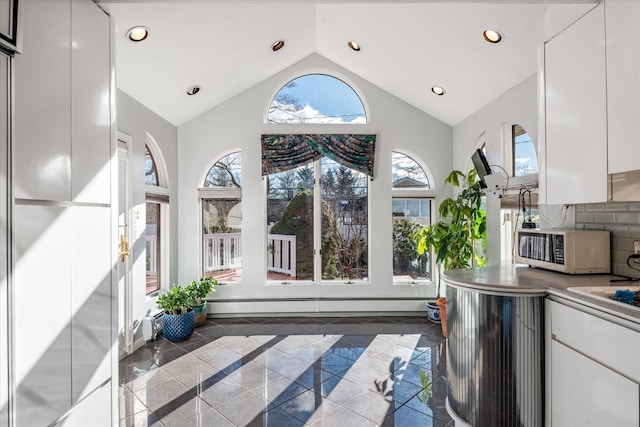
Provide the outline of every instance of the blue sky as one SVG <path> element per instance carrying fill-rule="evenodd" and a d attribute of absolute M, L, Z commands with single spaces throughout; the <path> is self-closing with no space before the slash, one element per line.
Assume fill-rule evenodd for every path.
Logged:
<path fill-rule="evenodd" d="M 295 80 L 297 86 L 290 88 L 284 88 L 283 91 L 296 98 L 302 106 L 308 105 L 317 110 L 324 115 L 329 116 L 364 115 L 364 110 L 361 101 L 355 93 L 350 87 L 340 80 L 330 76 L 317 74 L 303 76 Z M 349 121 L 352 117 L 345 117 L 345 121 Z"/>
<path fill-rule="evenodd" d="M 525 168 L 528 172 L 537 171 L 537 158 L 530 136 L 526 133 L 525 133 L 515 138 L 515 147 L 514 158 L 516 170 L 520 168 Z"/>

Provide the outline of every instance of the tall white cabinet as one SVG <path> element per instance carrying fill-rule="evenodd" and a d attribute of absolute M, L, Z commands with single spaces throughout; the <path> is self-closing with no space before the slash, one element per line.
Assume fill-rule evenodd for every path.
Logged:
<path fill-rule="evenodd" d="M 546 146 L 546 203 L 551 204 L 567 204 L 597 202 L 604 202 L 607 198 L 607 134 L 605 40 L 604 15 L 604 5 L 600 4 L 575 23 L 546 43 L 544 51 L 545 74 Z"/>
<path fill-rule="evenodd" d="M 14 220 L 13 229 L 13 358 L 12 362 L 14 398 L 10 412 L 16 426 L 43 426 L 59 421 L 65 425 L 85 425 L 89 418 L 94 426 L 111 426 L 118 415 L 113 413 L 113 391 L 117 386 L 114 358 L 116 290 L 113 277 L 112 172 L 112 161 L 115 145 L 112 135 L 110 32 L 110 18 L 90 0 L 25 0 L 20 3 L 24 21 L 22 52 L 15 57 L 15 119 L 13 169 Z"/>

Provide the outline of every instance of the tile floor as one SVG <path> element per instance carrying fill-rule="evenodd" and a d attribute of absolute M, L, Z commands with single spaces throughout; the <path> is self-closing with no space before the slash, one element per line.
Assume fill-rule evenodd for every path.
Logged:
<path fill-rule="evenodd" d="M 207 324 L 198 328 L 189 340 L 173 344 L 162 337 L 146 345 L 120 362 L 120 426 L 216 426 L 315 426 L 363 427 L 370 426 L 454 426 L 446 411 L 445 344 L 440 327 L 420 317 L 299 318 L 208 319 Z"/>

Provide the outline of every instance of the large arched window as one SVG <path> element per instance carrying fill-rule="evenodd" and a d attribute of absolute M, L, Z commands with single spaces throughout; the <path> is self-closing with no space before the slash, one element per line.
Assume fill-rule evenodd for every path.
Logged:
<path fill-rule="evenodd" d="M 268 109 L 267 118 L 267 123 L 319 123 L 323 124 L 366 123 L 366 113 L 362 102 L 353 88 L 338 78 L 324 74 L 309 74 L 297 78 L 289 82 L 277 92 Z"/>
<path fill-rule="evenodd" d="M 164 268 L 169 265 L 165 261 L 168 257 L 168 234 L 162 231 L 166 229 L 169 203 L 169 193 L 166 182 L 164 163 L 161 161 L 159 150 L 148 134 L 145 148 L 146 219 L 146 293 L 150 294 L 162 288 L 164 276 L 168 277 Z"/>
<path fill-rule="evenodd" d="M 241 153 L 237 151 L 226 155 L 217 160 L 209 170 L 199 191 L 202 209 L 202 276 L 213 277 L 220 283 L 240 282 L 242 278 L 241 213 L 242 187 L 241 160 Z"/>
<path fill-rule="evenodd" d="M 430 253 L 418 255 L 416 242 L 413 236 L 420 228 L 430 226 L 432 222 L 432 213 L 433 199 L 430 195 L 430 180 L 426 169 L 412 155 L 398 151 L 392 151 L 392 210 L 393 232 L 393 274 L 394 282 L 400 283 L 404 282 L 417 283 L 422 280 L 429 281 L 432 277 L 432 270 Z"/>

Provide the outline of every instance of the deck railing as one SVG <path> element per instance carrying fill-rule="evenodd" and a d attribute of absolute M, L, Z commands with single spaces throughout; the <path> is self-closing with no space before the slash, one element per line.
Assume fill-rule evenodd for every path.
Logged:
<path fill-rule="evenodd" d="M 237 268 L 241 267 L 242 254 L 241 239 L 241 233 L 217 233 L 213 234 L 204 234 L 204 268 L 205 272 Z"/>
<path fill-rule="evenodd" d="M 241 268 L 242 261 L 241 233 L 215 233 L 203 235 L 204 251 L 204 272 Z M 268 234 L 268 271 L 286 274 L 294 278 L 296 277 L 296 236 L 286 235 Z M 157 266 L 157 235 L 146 235 L 147 265 L 147 275 L 155 275 Z"/>
<path fill-rule="evenodd" d="M 271 271 L 286 274 L 294 278 L 296 277 L 296 235 L 284 235 L 268 234 L 268 248 L 267 261 L 268 271 Z"/>

